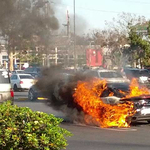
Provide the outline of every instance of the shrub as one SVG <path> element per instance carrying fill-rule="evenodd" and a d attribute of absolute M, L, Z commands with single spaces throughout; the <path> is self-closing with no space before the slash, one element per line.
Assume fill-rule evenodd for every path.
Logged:
<path fill-rule="evenodd" d="M 60 127 L 59 125 L 62 121 L 62 119 L 54 117 L 54 115 L 49 115 L 45 113 L 36 111 L 32 111 L 32 110 L 26 107 L 19 107 L 15 105 L 11 105 L 11 102 L 6 102 L 0 105 L 0 150 L 56 150 L 65 149 L 67 145 L 67 140 L 66 142 L 65 136 L 71 136 L 70 132 Z"/>

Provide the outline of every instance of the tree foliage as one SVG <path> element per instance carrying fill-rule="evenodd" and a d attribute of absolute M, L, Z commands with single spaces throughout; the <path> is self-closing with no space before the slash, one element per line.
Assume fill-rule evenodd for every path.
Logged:
<path fill-rule="evenodd" d="M 31 109 L 24 107 L 19 107 L 15 105 L 11 105 L 11 103 L 10 102 L 6 102 L 0 105 L 0 149 L 3 150 L 56 150 L 65 149 L 67 145 L 67 142 L 65 138 L 67 136 L 71 136 L 70 132 L 64 129 L 59 126 L 62 121 L 62 119 L 54 117 L 53 115 L 49 115 L 45 113 L 36 111 L 34 113 Z"/>
<path fill-rule="evenodd" d="M 50 1 L 48 0 L 0 0 L 1 5 L 0 6 L 0 31 L 1 35 L 5 38 L 8 43 L 8 47 L 9 53 L 16 51 L 16 50 L 33 49 L 37 46 L 42 45 L 47 46 L 49 42 L 52 30 L 57 30 L 59 26 L 59 24 L 52 7 L 51 8 Z"/>
<path fill-rule="evenodd" d="M 129 37 L 131 48 L 131 50 L 135 52 L 134 55 L 135 53 L 135 59 L 141 59 L 142 61 L 142 65 L 150 65 L 150 46 L 149 37 L 148 40 L 143 39 L 143 35 L 137 34 L 137 30 L 135 26 L 131 26 L 130 28 Z M 148 36 L 149 34 L 150 22 L 149 21 L 147 30 Z"/>

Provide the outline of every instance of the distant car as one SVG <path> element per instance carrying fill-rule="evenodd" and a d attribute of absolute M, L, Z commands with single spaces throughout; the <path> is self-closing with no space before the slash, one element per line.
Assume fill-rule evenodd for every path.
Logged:
<path fill-rule="evenodd" d="M 0 102 L 2 102 L 6 100 L 11 100 L 13 103 L 13 100 L 14 94 L 12 89 L 11 86 L 9 75 L 8 71 L 3 69 L 0 69 Z"/>
<path fill-rule="evenodd" d="M 40 92 L 40 91 L 36 86 L 36 84 L 35 84 L 31 86 L 28 92 L 28 98 L 30 101 L 41 100 L 47 100 L 48 98 Z M 63 82 L 68 83 L 74 76 L 71 74 L 65 73 L 61 73 L 61 82 L 60 79 L 58 83 L 59 83 L 59 87 L 61 87 L 61 84 L 65 83 Z M 56 87 L 53 89 L 57 88 L 58 84 L 55 85 L 51 85 Z M 53 92 L 54 96 L 56 92 L 55 93 L 55 89 Z"/>
<path fill-rule="evenodd" d="M 29 67 L 25 69 L 24 72 L 24 73 L 32 75 L 34 77 L 40 76 L 39 75 L 41 71 L 41 68 L 39 67 Z"/>
<path fill-rule="evenodd" d="M 10 73 L 12 74 L 24 74 L 24 70 L 15 70 Z"/>
<path fill-rule="evenodd" d="M 112 83 L 113 84 L 108 84 L 108 89 L 106 90 L 102 93 L 101 98 L 103 101 L 103 102 L 111 105 L 115 105 L 119 103 L 121 104 L 125 103 L 129 101 L 133 102 L 134 106 L 134 108 L 136 111 L 136 112 L 131 118 L 127 118 L 129 122 L 146 121 L 149 123 L 150 123 L 150 95 L 137 96 L 137 97 L 124 98 L 124 94 L 118 91 L 120 91 L 120 90 L 124 92 L 128 92 L 129 90 L 129 84 L 123 84 L 125 83 L 120 84 Z M 109 96 L 109 95 L 112 91 L 114 94 L 113 96 Z"/>
<path fill-rule="evenodd" d="M 125 67 L 124 72 L 126 75 L 128 79 L 132 80 L 132 78 L 137 78 L 138 82 L 142 84 L 150 84 L 150 75 L 148 70 L 147 69 L 143 69 L 131 68 L 126 68 Z"/>
<path fill-rule="evenodd" d="M 16 91 L 28 89 L 30 89 L 30 88 L 34 83 L 34 77 L 29 74 L 13 74 L 10 79 L 11 81 L 11 85 L 15 92 Z"/>
<path fill-rule="evenodd" d="M 103 80 L 104 79 L 108 82 L 114 83 L 112 82 L 120 83 L 129 82 L 129 80 L 120 73 L 114 70 L 100 69 L 96 69 L 94 70 L 88 70 L 84 72 L 84 76 L 85 75 L 88 77 L 95 77 L 99 78 Z"/>

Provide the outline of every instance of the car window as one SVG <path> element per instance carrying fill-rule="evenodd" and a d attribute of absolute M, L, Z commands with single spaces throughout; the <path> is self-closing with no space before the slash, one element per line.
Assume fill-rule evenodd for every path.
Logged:
<path fill-rule="evenodd" d="M 100 77 L 105 78 L 123 78 L 121 74 L 117 72 L 100 72 Z"/>
<path fill-rule="evenodd" d="M 0 71 L 0 83 L 10 83 L 9 76 L 8 77 L 8 72 L 6 71 Z"/>
<path fill-rule="evenodd" d="M 149 76 L 149 74 L 148 70 L 142 70 L 141 72 L 140 70 L 140 75 L 143 76 Z"/>
<path fill-rule="evenodd" d="M 96 71 L 88 71 L 87 70 L 86 75 L 94 77 L 92 76 L 96 77 L 100 77 L 98 75 L 98 72 Z"/>
<path fill-rule="evenodd" d="M 17 75 L 12 75 L 11 78 L 11 80 L 16 80 L 18 78 Z"/>
<path fill-rule="evenodd" d="M 129 75 L 133 77 L 139 77 L 140 75 L 140 71 L 138 70 L 125 70 L 126 75 L 128 76 Z"/>
<path fill-rule="evenodd" d="M 23 71 L 26 72 L 33 72 L 34 68 L 27 68 Z"/>
<path fill-rule="evenodd" d="M 15 71 L 19 74 L 24 73 L 24 71 Z"/>
<path fill-rule="evenodd" d="M 26 75 L 19 75 L 20 79 L 34 79 L 32 76 Z"/>

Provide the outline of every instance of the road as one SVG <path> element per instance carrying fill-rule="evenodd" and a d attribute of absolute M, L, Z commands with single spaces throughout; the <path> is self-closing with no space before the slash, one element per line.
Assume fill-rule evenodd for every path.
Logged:
<path fill-rule="evenodd" d="M 67 150 L 149 150 L 150 148 L 150 125 L 144 122 L 133 125 L 129 128 L 111 128 L 103 129 L 99 127 L 89 126 L 78 124 L 74 124 L 67 122 L 65 122 L 61 124 L 62 127 L 68 130 L 72 133 L 73 133 L 73 137 L 67 138 L 68 140 L 69 146 L 68 144 Z M 50 107 L 45 104 L 44 101 L 41 101 L 31 102 L 27 100 L 27 92 L 21 92 L 19 93 L 15 93 L 15 104 L 22 107 L 29 107 L 33 110 L 35 110 L 42 111 L 47 113 L 51 113 L 58 117 L 65 117 L 63 113 L 54 110 Z"/>

